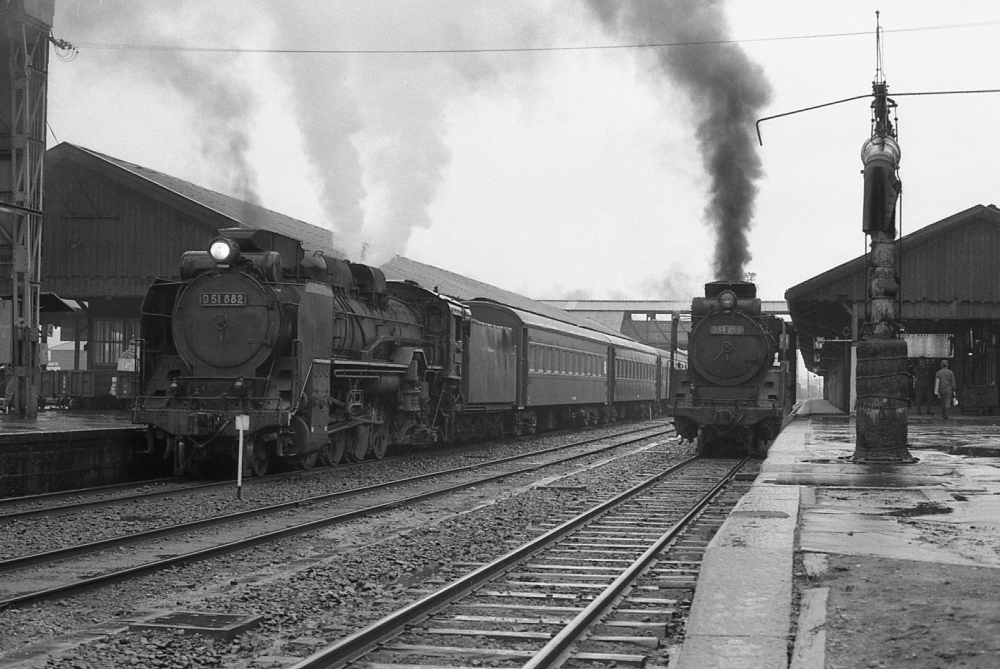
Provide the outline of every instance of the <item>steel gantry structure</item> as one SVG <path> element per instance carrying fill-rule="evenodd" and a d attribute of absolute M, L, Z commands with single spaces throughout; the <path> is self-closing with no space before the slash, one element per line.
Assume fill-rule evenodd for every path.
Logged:
<path fill-rule="evenodd" d="M 43 194 L 43 165 L 46 135 L 47 82 L 50 33 L 54 11 L 54 0 L 0 0 L 0 57 L 5 61 L 0 68 L 0 169 L 0 321 L 0 362 L 6 365 L 5 382 L 15 379 L 5 390 L 17 414 L 33 417 L 37 414 L 40 325 L 39 313 Z"/>

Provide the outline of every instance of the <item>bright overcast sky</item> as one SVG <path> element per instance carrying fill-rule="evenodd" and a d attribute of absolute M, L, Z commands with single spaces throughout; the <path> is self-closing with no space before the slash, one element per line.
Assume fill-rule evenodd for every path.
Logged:
<path fill-rule="evenodd" d="M 598 18 L 601 0 L 377 0 L 185 0 L 58 0 L 53 35 L 81 46 L 73 60 L 51 59 L 49 82 L 49 147 L 67 141 L 237 196 L 333 231 L 336 246 L 379 263 L 396 253 L 539 299 L 688 299 L 712 274 L 714 232 L 705 222 L 709 183 L 696 132 L 702 112 L 683 84 L 658 64 L 663 49 L 740 50 L 760 68 L 773 93 L 761 117 L 869 93 L 875 73 L 875 11 L 881 10 L 884 73 L 891 93 L 1000 88 L 1000 3 L 893 0 L 849 3 L 742 0 L 719 3 L 729 25 L 713 20 L 712 28 L 739 45 L 556 50 L 550 48 L 670 42 L 670 37 L 607 25 Z M 749 235 L 749 263 L 764 299 L 781 299 L 786 289 L 863 253 L 860 149 L 870 133 L 869 100 L 860 100 L 762 123 L 761 175 Z M 897 98 L 904 234 L 978 204 L 1000 203 L 999 94 Z M 157 51 L 103 48 L 121 44 L 172 48 Z M 670 2 L 670 8 L 709 6 L 708 1 Z M 290 53 L 304 50 L 367 51 L 371 53 Z"/>

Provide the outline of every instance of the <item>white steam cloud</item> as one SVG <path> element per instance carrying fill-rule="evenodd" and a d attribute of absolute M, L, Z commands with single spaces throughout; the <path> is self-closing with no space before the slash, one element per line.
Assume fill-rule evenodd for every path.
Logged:
<path fill-rule="evenodd" d="M 440 50 L 533 43 L 544 23 L 531 2 L 500 6 L 449 0 L 428 4 L 334 1 L 320 3 L 294 0 L 247 5 L 224 0 L 157 2 L 150 0 L 75 1 L 59 4 L 54 29 L 62 38 L 83 43 L 158 45 L 164 50 L 87 50 L 75 66 L 94 69 L 91 73 L 127 71 L 131 77 L 170 86 L 195 119 L 191 134 L 177 142 L 196 142 L 210 178 L 206 186 L 258 205 L 258 175 L 250 159 L 254 118 L 266 93 L 252 82 L 246 53 L 172 50 L 168 47 L 237 47 L 247 49 L 272 49 L 267 66 L 288 86 L 291 132 L 299 132 L 325 220 L 309 222 L 333 228 L 334 245 L 352 258 L 377 265 L 404 251 L 414 228 L 431 226 L 430 207 L 451 157 L 446 140 L 445 108 L 453 98 L 533 66 L 531 54 L 497 58 L 473 53 L 423 53 L 397 54 L 301 53 L 310 50 L 362 51 L 383 49 Z M 386 10 L 396 15 L 386 22 Z"/>

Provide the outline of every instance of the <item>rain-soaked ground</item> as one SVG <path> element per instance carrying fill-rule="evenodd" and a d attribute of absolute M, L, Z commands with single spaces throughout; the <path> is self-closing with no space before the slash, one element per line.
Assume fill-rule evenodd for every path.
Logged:
<path fill-rule="evenodd" d="M 911 450 L 917 451 L 931 449 L 955 455 L 1000 456 L 1000 416 L 952 416 L 946 421 L 939 416 L 910 416 L 908 423 L 908 443 Z M 814 440 L 832 443 L 854 444 L 856 427 L 853 417 L 839 415 L 835 416 L 812 416 L 812 432 Z"/>

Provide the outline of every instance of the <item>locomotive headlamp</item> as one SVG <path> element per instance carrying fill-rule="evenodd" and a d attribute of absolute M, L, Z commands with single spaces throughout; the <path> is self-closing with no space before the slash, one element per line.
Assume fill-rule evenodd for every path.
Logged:
<path fill-rule="evenodd" d="M 731 309 L 735 307 L 737 301 L 734 292 L 726 290 L 722 292 L 719 296 L 718 300 L 720 305 L 723 309 Z"/>
<path fill-rule="evenodd" d="M 239 255 L 239 247 L 233 240 L 223 237 L 218 237 L 211 242 L 209 249 L 210 256 L 218 263 L 225 264 L 229 264 L 235 261 Z"/>

